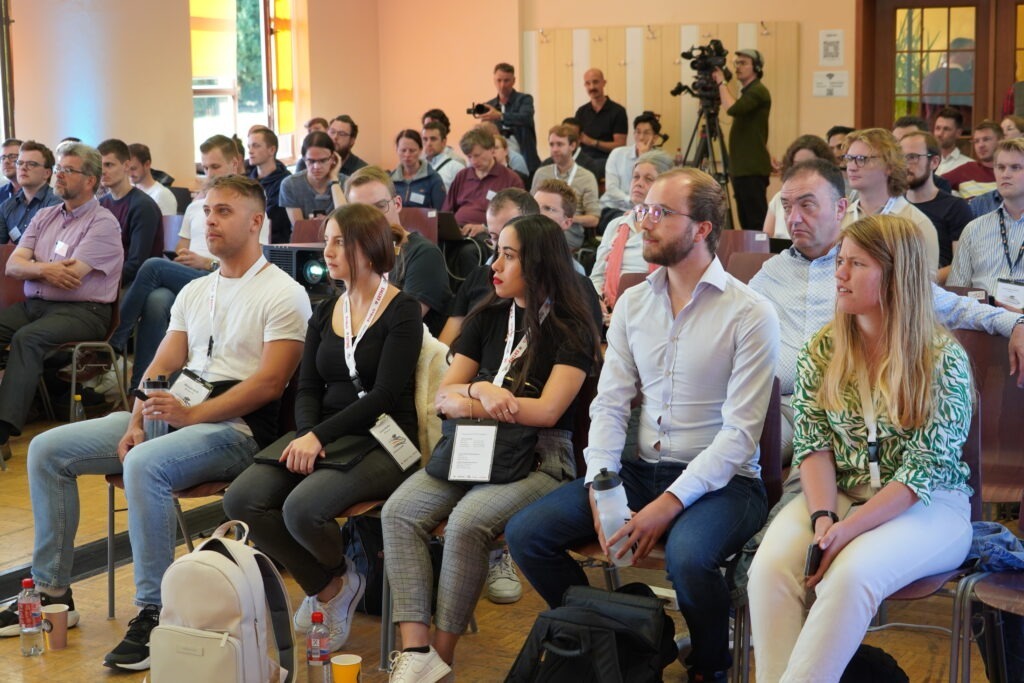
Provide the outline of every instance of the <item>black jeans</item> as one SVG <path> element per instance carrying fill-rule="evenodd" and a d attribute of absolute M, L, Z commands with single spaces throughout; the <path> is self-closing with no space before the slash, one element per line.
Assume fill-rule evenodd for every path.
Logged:
<path fill-rule="evenodd" d="M 737 207 L 737 213 L 741 227 L 745 230 L 762 230 L 768 209 L 767 195 L 766 194 L 769 182 L 768 176 L 742 176 L 730 178 Z"/>

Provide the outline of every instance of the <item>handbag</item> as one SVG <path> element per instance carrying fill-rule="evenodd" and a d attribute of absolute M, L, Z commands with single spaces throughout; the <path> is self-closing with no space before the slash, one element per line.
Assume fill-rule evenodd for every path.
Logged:
<path fill-rule="evenodd" d="M 426 472 L 435 478 L 448 481 L 451 468 L 456 427 L 461 423 L 468 423 L 497 426 L 490 476 L 488 482 L 456 482 L 465 484 L 478 483 L 503 484 L 521 480 L 536 468 L 537 461 L 536 446 L 540 428 L 491 420 L 463 420 L 445 419 L 442 423 L 442 434 L 426 466 Z"/>
<path fill-rule="evenodd" d="M 376 450 L 386 453 L 374 437 L 367 435 L 345 435 L 329 443 L 324 446 L 325 457 L 316 459 L 314 463 L 314 469 L 333 469 L 345 471 L 351 469 Z M 268 464 L 284 467 L 285 463 L 280 460 L 281 455 L 288 444 L 297 437 L 294 431 L 283 436 L 258 453 L 254 458 L 255 463 Z"/>

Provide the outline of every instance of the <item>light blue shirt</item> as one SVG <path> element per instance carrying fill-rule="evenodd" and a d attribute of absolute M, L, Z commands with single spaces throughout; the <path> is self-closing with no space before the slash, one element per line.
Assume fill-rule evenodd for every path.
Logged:
<path fill-rule="evenodd" d="M 1017 262 L 1024 238 L 1024 217 L 1015 221 L 1001 204 L 997 210 L 979 217 L 967 224 L 962 232 L 958 248 L 946 283 L 952 286 L 966 286 L 983 288 L 991 295 L 995 294 L 998 278 L 1024 280 L 1024 257 Z M 1005 222 L 1010 262 L 1015 262 L 1012 270 L 1007 260 L 1000 229 L 1000 214 Z"/>
<path fill-rule="evenodd" d="M 725 271 L 716 257 L 702 275 L 689 302 L 673 316 L 665 268 L 658 269 L 642 284 L 627 290 L 616 304 L 607 336 L 608 345 L 596 397 L 591 404 L 589 446 L 585 451 L 588 484 L 601 468 L 619 472 L 630 407 L 639 379 L 642 400 L 639 436 L 640 457 L 652 463 L 661 460 L 687 464 L 685 471 L 666 489 L 688 507 L 706 493 L 722 488 L 736 475 L 756 478 L 760 474 L 758 445 L 771 392 L 779 340 L 778 318 L 771 303 Z"/>

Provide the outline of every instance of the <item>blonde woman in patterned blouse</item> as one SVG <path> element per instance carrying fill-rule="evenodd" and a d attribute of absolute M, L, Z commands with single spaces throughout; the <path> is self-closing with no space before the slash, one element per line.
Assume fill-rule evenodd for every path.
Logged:
<path fill-rule="evenodd" d="M 837 298 L 835 319 L 812 337 L 800 353 L 793 405 L 796 412 L 793 465 L 800 467 L 804 492 L 784 508 L 770 527 L 752 563 L 748 588 L 759 681 L 838 681 L 865 634 L 870 620 L 885 597 L 920 577 L 955 568 L 964 561 L 971 539 L 968 469 L 960 460 L 973 409 L 970 366 L 963 348 L 935 321 L 924 240 L 918 229 L 906 219 L 882 215 L 864 218 L 843 229 L 836 264 Z M 821 550 L 820 566 L 805 577 L 805 562 L 812 544 Z M 812 590 L 817 596 L 804 621 L 807 598 Z M 872 447 L 869 437 L 873 423 L 876 433 Z"/>

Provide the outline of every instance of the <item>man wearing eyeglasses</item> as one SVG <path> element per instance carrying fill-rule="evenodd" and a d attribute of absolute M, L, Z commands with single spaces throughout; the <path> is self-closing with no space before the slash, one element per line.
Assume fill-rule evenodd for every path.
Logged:
<path fill-rule="evenodd" d="M 15 194 L 19 188 L 16 175 L 16 162 L 19 157 L 20 147 L 23 141 L 13 138 L 9 138 L 3 142 L 0 146 L 0 169 L 8 182 L 4 183 L 0 188 L 0 202 L 5 201 Z"/>
<path fill-rule="evenodd" d="M 327 132 L 330 137 L 341 160 L 340 173 L 346 176 L 350 176 L 357 170 L 368 165 L 366 162 L 352 152 L 358 133 L 358 127 L 352 118 L 345 113 L 334 118 L 331 122 Z"/>
<path fill-rule="evenodd" d="M 306 167 L 281 181 L 278 199 L 279 205 L 284 207 L 293 227 L 296 221 L 330 214 L 335 207 L 344 203 L 340 196 L 340 187 L 348 177 L 340 171 L 342 162 L 329 135 L 321 132 L 313 132 L 306 136 L 301 146 L 301 154 Z"/>
<path fill-rule="evenodd" d="M 19 188 L 12 197 L 0 204 L 0 244 L 11 242 L 17 243 L 38 211 L 43 208 L 58 204 L 62 201 L 50 185 L 54 160 L 53 154 L 45 145 L 29 140 L 22 144 L 16 165 Z"/>
<path fill-rule="evenodd" d="M 6 276 L 23 281 L 26 300 L 0 311 L 0 344 L 10 348 L 5 375 L 0 385 L 0 451 L 5 459 L 10 458 L 9 437 L 20 435 L 42 371 L 44 356 L 62 343 L 101 339 L 105 336 L 119 288 L 124 255 L 119 226 L 115 217 L 94 198 L 101 176 L 101 160 L 97 150 L 80 143 L 64 143 L 57 149 L 56 193 L 63 200 L 61 204 L 41 209 L 29 225 L 7 263 Z"/>
<path fill-rule="evenodd" d="M 966 201 L 939 189 L 934 182 L 934 172 L 939 163 L 940 155 L 938 143 L 934 136 L 926 132 L 917 131 L 906 133 L 899 142 L 906 161 L 908 172 L 908 187 L 906 198 L 931 221 L 937 232 L 939 244 L 939 269 L 936 281 L 941 284 L 946 280 L 953 259 L 952 248 L 953 242 L 959 240 L 963 229 L 974 217 Z"/>

